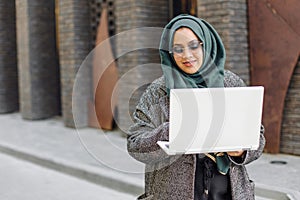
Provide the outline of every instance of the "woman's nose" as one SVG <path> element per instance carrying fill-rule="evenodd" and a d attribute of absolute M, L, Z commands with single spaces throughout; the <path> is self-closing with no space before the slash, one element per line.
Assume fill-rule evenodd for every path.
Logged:
<path fill-rule="evenodd" d="M 188 48 L 184 48 L 183 55 L 181 55 L 185 58 L 188 58 L 192 56 L 192 53 L 190 49 Z"/>

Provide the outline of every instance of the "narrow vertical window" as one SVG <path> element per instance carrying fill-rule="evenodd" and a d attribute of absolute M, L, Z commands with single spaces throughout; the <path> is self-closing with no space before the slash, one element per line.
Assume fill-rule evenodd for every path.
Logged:
<path fill-rule="evenodd" d="M 195 16 L 197 15 L 197 0 L 170 0 L 170 18 L 172 18 L 180 14 L 189 14 Z"/>

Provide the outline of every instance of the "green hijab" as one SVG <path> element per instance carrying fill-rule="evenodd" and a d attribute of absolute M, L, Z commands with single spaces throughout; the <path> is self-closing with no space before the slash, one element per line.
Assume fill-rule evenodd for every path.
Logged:
<path fill-rule="evenodd" d="M 224 46 L 220 37 L 213 27 L 208 22 L 190 15 L 182 14 L 171 20 L 165 27 L 161 37 L 160 48 L 161 65 L 166 84 L 168 95 L 170 90 L 174 88 L 196 88 L 205 87 L 209 88 L 216 87 L 224 87 L 224 67 L 226 56 Z M 175 31 L 182 27 L 186 27 L 192 30 L 197 37 L 203 42 L 203 57 L 204 55 L 203 63 L 199 70 L 193 74 L 188 74 L 182 71 L 177 65 L 171 52 L 173 44 L 173 40 Z M 230 162 L 227 154 L 220 153 L 205 154 L 216 163 L 218 169 L 221 174 L 227 174 L 230 164 Z"/>
<path fill-rule="evenodd" d="M 160 49 L 161 65 L 164 77 L 165 77 L 166 85 L 169 94 L 169 90 L 175 88 L 186 88 L 209 87 L 224 87 L 224 65 L 226 56 L 224 47 L 222 42 L 218 34 L 212 26 L 207 22 L 202 19 L 197 18 L 193 16 L 183 14 L 178 16 L 173 19 L 166 25 L 162 34 L 160 45 Z M 175 31 L 182 27 L 186 27 L 191 29 L 195 34 L 203 43 L 203 53 L 204 57 L 202 66 L 196 73 L 192 74 L 188 74 L 184 72 L 176 65 L 175 61 L 171 52 L 173 44 L 173 40 Z"/>

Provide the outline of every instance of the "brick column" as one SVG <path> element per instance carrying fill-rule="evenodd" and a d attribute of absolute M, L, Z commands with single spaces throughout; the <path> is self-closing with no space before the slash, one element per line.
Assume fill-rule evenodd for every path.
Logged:
<path fill-rule="evenodd" d="M 58 114 L 60 109 L 59 78 L 59 70 L 56 50 L 55 33 L 55 7 L 54 0 L 16 0 L 17 23 L 18 59 L 20 98 L 21 113 L 24 118 L 32 120 L 46 118 Z"/>
<path fill-rule="evenodd" d="M 16 27 L 15 19 L 16 21 L 15 12 L 15 1 L 0 0 L 0 61 L 0 113 L 12 112 L 18 109 L 18 87 L 17 66 L 16 43 Z"/>
<path fill-rule="evenodd" d="M 204 19 L 210 23 L 215 27 L 217 31 L 220 35 L 224 43 L 226 50 L 227 55 L 227 59 L 225 67 L 230 70 L 237 74 L 249 85 L 249 68 L 248 37 L 247 8 L 247 4 L 246 0 L 238 0 L 234 1 L 226 0 L 198 0 L 198 16 Z"/>
<path fill-rule="evenodd" d="M 65 125 L 71 127 L 75 127 L 72 109 L 75 109 L 77 113 L 81 113 L 80 116 L 76 116 L 76 127 L 83 127 L 87 125 L 87 116 L 88 96 L 92 87 L 92 84 L 90 84 L 91 74 L 84 77 L 85 82 L 81 82 L 81 84 L 77 89 L 76 96 L 72 99 L 72 92 L 76 74 L 78 71 L 83 61 L 90 52 L 92 45 L 92 39 L 90 21 L 90 14 L 89 1 L 75 0 L 57 0 L 59 13 L 59 47 L 61 80 L 62 98 L 62 112 Z M 72 100 L 74 104 L 72 108 Z"/>
<path fill-rule="evenodd" d="M 168 21 L 169 14 L 168 10 L 169 2 L 165 1 L 135 0 L 125 0 L 123 1 L 115 1 L 116 33 L 122 36 L 116 38 L 117 56 L 119 56 L 117 61 L 120 75 L 120 78 L 127 77 L 122 83 L 119 88 L 118 109 L 118 117 L 117 121 L 120 128 L 124 131 L 126 131 L 131 122 L 129 115 L 133 111 L 142 92 L 145 88 L 144 82 L 149 83 L 157 77 L 161 76 L 161 70 L 159 65 L 160 61 L 158 51 L 158 46 L 160 38 L 160 34 L 152 33 L 159 35 L 154 39 L 153 43 L 157 44 L 157 48 L 151 49 L 144 48 L 144 44 L 149 39 L 149 35 L 141 30 L 131 31 L 142 27 L 158 27 L 162 28 Z M 132 51 L 136 46 L 140 49 Z M 148 65 L 145 67 L 138 67 L 144 64 Z M 124 32 L 129 30 L 129 34 Z M 134 90 L 136 88 L 140 88 L 140 90 Z M 123 56 L 121 52 L 126 53 Z M 134 70 L 130 72 L 129 70 Z M 131 93 L 135 91 L 134 94 Z"/>
<path fill-rule="evenodd" d="M 284 105 L 282 122 L 280 140 L 280 152 L 289 154 L 300 155 L 300 122 L 299 124 L 300 118 L 300 90 L 300 58 L 294 70 L 293 75 L 291 78 Z"/>

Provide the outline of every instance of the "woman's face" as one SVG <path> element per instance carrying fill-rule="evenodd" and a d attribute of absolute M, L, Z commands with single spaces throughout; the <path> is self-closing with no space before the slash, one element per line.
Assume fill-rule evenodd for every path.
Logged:
<path fill-rule="evenodd" d="M 202 66 L 203 60 L 203 54 L 202 43 L 194 33 L 193 31 L 188 28 L 183 27 L 177 30 L 174 35 L 173 46 L 172 50 L 175 62 L 181 70 L 188 74 L 193 74 L 197 72 L 200 68 Z"/>

